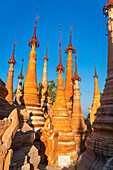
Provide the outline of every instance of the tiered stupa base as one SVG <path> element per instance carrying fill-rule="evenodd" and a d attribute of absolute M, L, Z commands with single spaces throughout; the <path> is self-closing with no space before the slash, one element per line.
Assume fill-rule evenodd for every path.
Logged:
<path fill-rule="evenodd" d="M 100 169 L 98 170 L 103 170 L 104 165 L 105 167 L 106 162 L 109 158 L 113 157 L 113 118 L 112 114 L 113 110 L 113 105 L 110 104 L 108 107 L 108 105 L 104 105 L 99 108 L 96 114 L 97 116 L 97 117 L 94 123 L 94 132 L 91 133 L 89 137 L 88 137 L 85 146 L 86 144 L 86 151 L 81 156 L 77 162 L 77 166 L 78 170 L 94 169 L 95 170 Z"/>
<path fill-rule="evenodd" d="M 42 111 L 41 107 L 26 106 L 26 109 L 29 114 L 30 114 L 30 118 L 29 125 L 34 128 L 32 129 L 36 132 L 40 130 L 40 128 L 43 128 L 44 124 L 44 113 Z"/>
<path fill-rule="evenodd" d="M 61 108 L 60 110 L 61 114 L 58 114 L 58 110 L 55 111 L 55 109 L 54 109 L 54 114 L 52 116 L 52 120 L 54 127 L 58 132 L 59 136 L 58 137 L 57 154 L 57 156 L 64 155 L 70 155 L 70 164 L 72 164 L 75 160 L 76 162 L 77 157 L 76 146 L 74 138 L 74 135 L 71 128 L 71 123 L 69 118 L 67 114 L 63 113 L 67 111 L 67 110 L 66 108 L 64 112 L 64 108 L 61 112 Z M 56 112 L 56 115 L 55 113 Z"/>

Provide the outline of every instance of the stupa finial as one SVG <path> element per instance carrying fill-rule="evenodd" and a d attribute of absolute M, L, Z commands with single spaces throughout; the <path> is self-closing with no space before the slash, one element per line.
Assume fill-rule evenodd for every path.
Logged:
<path fill-rule="evenodd" d="M 61 37 L 61 25 L 59 25 L 59 39 L 60 37 L 59 45 L 60 49 L 59 47 L 59 65 L 56 67 L 56 71 L 62 70 L 63 72 L 65 69 L 62 64 L 61 59 L 61 40 L 62 42 Z"/>
<path fill-rule="evenodd" d="M 17 31 L 16 30 L 15 41 L 13 49 L 13 53 L 11 58 L 12 59 L 8 60 L 9 65 L 11 63 L 16 64 L 16 62 L 14 58 L 15 46 L 16 43 L 17 45 L 16 39 L 17 35 Z"/>
<path fill-rule="evenodd" d="M 35 23 L 34 34 L 32 38 L 32 39 L 29 40 L 29 44 L 27 44 L 31 47 L 32 47 L 32 43 L 35 43 L 35 46 L 38 47 L 39 47 L 39 42 L 36 37 L 36 31 L 37 25 L 36 27 L 37 23 L 37 19 L 39 18 L 38 13 L 38 9 L 37 7 L 36 18 Z"/>

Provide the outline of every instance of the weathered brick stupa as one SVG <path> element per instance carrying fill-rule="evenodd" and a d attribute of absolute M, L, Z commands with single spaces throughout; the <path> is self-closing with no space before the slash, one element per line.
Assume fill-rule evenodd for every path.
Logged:
<path fill-rule="evenodd" d="M 72 67 L 73 63 L 72 57 L 72 53 L 75 53 L 76 51 L 76 50 L 72 45 L 71 38 L 72 40 L 72 26 L 70 32 L 70 37 L 69 46 L 65 49 L 65 53 L 67 53 L 68 54 L 67 63 L 66 75 L 65 86 L 65 94 L 66 104 L 68 107 L 70 101 L 71 106 L 70 104 L 70 108 L 72 105 L 73 88 L 72 79 L 73 75 L 73 71 Z"/>
<path fill-rule="evenodd" d="M 86 150 L 77 162 L 77 166 L 78 170 L 82 170 L 91 169 L 95 170 L 100 169 L 98 170 L 103 170 L 103 166 L 104 167 L 107 160 L 112 158 L 113 156 L 113 0 L 109 0 L 107 4 L 104 7 L 104 15 L 107 16 L 108 16 L 108 21 L 107 25 L 108 29 L 108 58 L 107 77 L 105 87 L 103 94 L 101 98 L 101 105 L 97 111 L 96 116 L 96 118 L 93 126 L 94 130 L 88 138 L 87 137 L 86 144 Z M 109 166 L 108 169 L 110 169 Z"/>
<path fill-rule="evenodd" d="M 24 79 L 23 74 L 22 76 L 23 62 L 24 61 L 22 58 L 22 63 L 20 75 L 18 77 L 19 80 L 17 89 L 15 97 L 15 102 L 16 104 L 21 105 L 22 103 L 22 98 L 21 100 L 22 96 L 22 79 Z"/>
<path fill-rule="evenodd" d="M 97 111 L 97 110 L 100 106 L 100 94 L 98 84 L 98 79 L 97 81 L 98 76 L 96 72 L 96 64 L 95 66 L 95 72 L 94 79 L 95 77 L 94 90 L 94 95 L 93 99 L 92 108 L 88 108 L 88 109 L 90 113 L 90 121 L 91 125 L 92 125 L 96 117 L 95 114 Z"/>
<path fill-rule="evenodd" d="M 39 103 L 39 98 L 37 88 L 36 70 L 36 53 L 35 48 L 39 47 L 39 42 L 36 37 L 36 31 L 37 17 L 35 23 L 34 34 L 32 38 L 32 39 L 29 40 L 29 46 L 31 47 L 31 51 L 29 55 L 29 61 L 26 76 L 24 84 L 24 103 L 28 112 L 31 113 L 31 120 L 30 125 L 33 126 L 34 130 L 36 131 L 40 129 L 40 127 L 43 127 L 44 125 L 44 120 L 43 113 L 41 109 L 41 107 Z"/>
<path fill-rule="evenodd" d="M 59 54 L 59 64 L 56 68 L 56 71 L 58 71 L 57 89 L 57 92 L 55 101 L 53 105 L 52 121 L 55 129 L 57 130 L 59 135 L 58 138 L 57 155 L 57 156 L 62 155 L 70 155 L 70 158 L 72 164 L 76 159 L 77 157 L 76 152 L 76 148 L 75 144 L 74 135 L 72 131 L 71 124 L 71 122 L 68 115 L 67 110 L 65 99 L 63 85 L 63 80 L 62 73 L 65 69 L 62 64 L 61 59 L 61 40 L 60 38 L 59 47 L 60 45 Z M 61 27 L 60 25 L 60 29 L 61 31 Z"/>
<path fill-rule="evenodd" d="M 39 97 L 41 101 L 41 106 L 44 110 L 44 112 L 48 112 L 49 106 L 51 102 L 49 91 L 48 87 L 47 72 L 47 61 L 49 60 L 47 54 L 48 50 L 48 46 L 47 44 L 46 51 L 46 55 L 43 59 L 44 61 L 43 71 L 41 83 L 39 90 Z"/>
<path fill-rule="evenodd" d="M 13 52 L 12 56 L 10 60 L 8 60 L 9 65 L 10 63 L 10 68 L 9 68 L 7 80 L 6 87 L 8 91 L 8 95 L 6 96 L 6 100 L 10 103 L 8 104 L 13 104 L 13 75 L 14 71 L 13 67 L 16 63 L 15 59 L 14 58 L 15 47 L 16 41 L 14 44 Z M 17 34 L 17 31 L 16 32 Z"/>
<path fill-rule="evenodd" d="M 85 136 L 86 126 L 84 122 L 81 108 L 80 97 L 80 93 L 79 89 L 78 82 L 82 80 L 81 79 L 78 75 L 77 72 L 77 63 L 76 59 L 77 57 L 75 53 L 75 72 L 74 77 L 72 77 L 73 84 L 74 88 L 73 103 L 72 121 L 72 129 L 74 133 L 76 144 L 76 149 L 78 154 L 81 154 L 84 150 L 85 146 L 84 148 L 85 144 Z"/>

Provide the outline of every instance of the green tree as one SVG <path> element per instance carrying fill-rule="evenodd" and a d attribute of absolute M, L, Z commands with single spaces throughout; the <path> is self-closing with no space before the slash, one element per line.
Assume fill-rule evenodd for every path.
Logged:
<path fill-rule="evenodd" d="M 51 99 L 53 103 L 54 103 L 56 96 L 57 88 L 56 84 L 54 80 L 49 80 L 48 83 L 48 87 Z"/>
<path fill-rule="evenodd" d="M 48 83 L 48 88 L 51 99 L 52 103 L 54 103 L 56 95 L 57 88 L 56 84 L 54 80 L 49 80 Z M 41 81 L 38 85 L 37 90 L 38 88 L 38 92 L 41 84 Z"/>
<path fill-rule="evenodd" d="M 13 97 L 15 97 L 17 90 L 16 88 L 15 91 L 13 93 Z"/>

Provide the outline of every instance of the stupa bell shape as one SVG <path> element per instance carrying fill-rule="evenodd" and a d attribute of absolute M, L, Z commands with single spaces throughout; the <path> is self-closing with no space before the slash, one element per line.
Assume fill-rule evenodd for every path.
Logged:
<path fill-rule="evenodd" d="M 8 94 L 5 99 L 10 103 L 8 104 L 13 104 L 13 77 L 14 71 L 13 67 L 16 63 L 15 59 L 14 58 L 15 47 L 16 41 L 14 44 L 13 52 L 12 56 L 10 60 L 8 60 L 8 62 L 10 65 L 10 67 L 8 71 L 8 75 L 7 80 L 6 87 L 8 91 Z"/>
<path fill-rule="evenodd" d="M 77 169 L 80 170 L 92 169 L 95 170 L 100 169 L 98 170 L 109 169 L 111 168 L 106 166 L 109 164 L 110 166 L 110 160 L 112 160 L 113 154 L 113 0 L 109 0 L 107 4 L 105 5 L 104 10 L 104 15 L 107 16 L 108 16 L 108 21 L 107 25 L 108 29 L 108 58 L 107 77 L 104 91 L 101 98 L 101 105 L 97 111 L 96 114 L 96 118 L 94 122 L 93 127 L 94 130 L 87 139 L 86 142 L 86 151 L 81 156 L 77 162 Z"/>
<path fill-rule="evenodd" d="M 67 112 L 67 109 L 65 99 L 63 86 L 63 82 L 62 71 L 64 71 L 65 68 L 63 66 L 61 60 L 61 40 L 59 44 L 60 45 L 59 56 L 59 64 L 56 68 L 56 71 L 58 71 L 57 88 L 57 92 L 55 101 L 53 105 L 52 121 L 55 129 L 57 130 L 59 135 L 58 138 L 57 155 L 57 159 L 59 155 L 69 155 L 70 157 L 71 163 L 73 163 L 77 158 L 76 152 L 76 148 L 75 144 L 74 135 L 72 131 L 71 122 L 71 121 Z"/>
<path fill-rule="evenodd" d="M 94 79 L 95 77 L 94 90 L 94 94 L 92 108 L 88 108 L 90 113 L 90 121 L 91 125 L 92 125 L 96 117 L 95 114 L 97 111 L 97 110 L 100 106 L 100 94 L 98 84 L 98 76 L 96 72 L 96 65 L 95 67 L 95 72 Z"/>
<path fill-rule="evenodd" d="M 69 104 L 71 108 L 72 105 L 73 90 L 72 76 L 73 78 L 73 72 L 72 65 L 73 67 L 72 53 L 75 53 L 76 51 L 76 50 L 72 45 L 71 38 L 72 40 L 72 29 L 71 27 L 70 33 L 70 37 L 69 46 L 65 49 L 65 53 L 66 53 L 68 54 L 67 63 L 66 75 L 65 86 L 65 95 L 66 103 L 67 107 Z"/>
<path fill-rule="evenodd" d="M 75 56 L 75 74 L 73 78 L 72 79 L 74 88 L 73 101 L 73 105 L 72 120 L 72 129 L 74 133 L 76 144 L 76 150 L 78 154 L 78 155 L 82 153 L 84 151 L 85 145 L 85 136 L 86 126 L 84 122 L 81 108 L 80 96 L 79 85 L 78 87 L 78 82 L 82 80 L 81 79 L 78 75 L 77 72 L 77 68 L 76 53 Z"/>
<path fill-rule="evenodd" d="M 30 125 L 33 126 L 35 132 L 36 131 L 38 130 L 41 129 L 39 128 L 44 126 L 44 120 L 43 113 L 41 109 L 41 107 L 39 103 L 39 99 L 37 87 L 36 69 L 36 57 L 37 57 L 35 49 L 37 47 L 39 47 L 39 42 L 36 37 L 36 25 L 37 21 L 36 19 L 35 24 L 34 34 L 32 38 L 32 39 L 29 40 L 29 46 L 31 47 L 31 51 L 29 55 L 29 61 L 26 75 L 24 85 L 24 103 L 27 110 L 30 113 L 31 119 Z"/>

